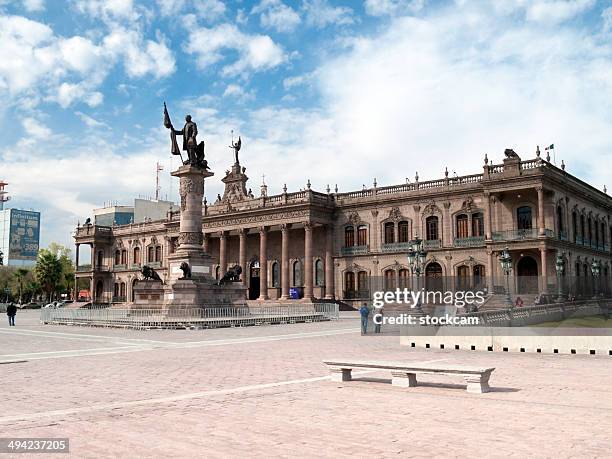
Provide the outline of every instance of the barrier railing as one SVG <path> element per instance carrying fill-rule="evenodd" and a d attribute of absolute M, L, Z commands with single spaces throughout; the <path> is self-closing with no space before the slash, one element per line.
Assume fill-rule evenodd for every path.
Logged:
<path fill-rule="evenodd" d="M 339 319 L 339 308 L 337 304 L 329 303 L 314 303 L 301 305 L 281 305 L 250 307 L 246 306 L 223 306 L 209 305 L 203 308 L 165 309 L 124 309 L 116 308 L 94 309 L 41 309 L 41 323 L 89 325 L 136 328 L 178 328 L 197 327 L 210 328 L 310 321 L 331 320 Z"/>

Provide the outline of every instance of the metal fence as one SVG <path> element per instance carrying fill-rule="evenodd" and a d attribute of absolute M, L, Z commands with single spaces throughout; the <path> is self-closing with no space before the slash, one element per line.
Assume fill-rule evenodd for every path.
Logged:
<path fill-rule="evenodd" d="M 281 305 L 254 307 L 241 306 L 235 307 L 221 306 L 217 307 L 213 305 L 202 308 L 170 309 L 121 309 L 115 308 L 93 309 L 41 309 L 41 322 L 45 323 L 137 328 L 210 328 L 307 322 L 339 319 L 339 308 L 337 304 L 329 303 L 299 305 Z"/>

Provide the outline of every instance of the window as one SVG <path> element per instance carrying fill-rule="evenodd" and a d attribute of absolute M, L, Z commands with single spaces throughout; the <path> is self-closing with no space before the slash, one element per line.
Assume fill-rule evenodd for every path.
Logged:
<path fill-rule="evenodd" d="M 293 264 L 293 286 L 299 287 L 303 285 L 302 278 L 302 266 L 300 261 L 295 261 Z"/>
<path fill-rule="evenodd" d="M 599 246 L 599 226 L 596 221 L 595 224 L 595 246 Z"/>
<path fill-rule="evenodd" d="M 121 252 L 120 250 L 116 250 L 115 253 L 115 264 L 117 265 L 121 264 Z"/>
<path fill-rule="evenodd" d="M 439 240 L 438 231 L 438 216 L 431 216 L 426 219 L 426 240 Z"/>
<path fill-rule="evenodd" d="M 127 264 L 127 250 L 125 249 L 121 251 L 121 264 Z"/>
<path fill-rule="evenodd" d="M 384 226 L 384 243 L 387 244 L 391 244 L 395 242 L 394 231 L 395 233 L 395 224 L 392 222 L 386 222 Z"/>
<path fill-rule="evenodd" d="M 561 234 L 564 230 L 563 217 L 563 210 L 562 206 L 558 205 L 557 208 L 557 221 L 559 236 L 559 238 L 561 238 Z"/>
<path fill-rule="evenodd" d="M 391 269 L 384 271 L 384 287 L 385 291 L 390 291 L 395 290 L 395 271 Z"/>
<path fill-rule="evenodd" d="M 147 261 L 150 263 L 155 261 L 154 258 L 155 255 L 154 252 L 155 249 L 154 246 L 149 246 L 147 252 Z"/>
<path fill-rule="evenodd" d="M 576 277 L 580 277 L 580 263 L 578 262 L 576 262 L 575 267 Z"/>
<path fill-rule="evenodd" d="M 480 237 L 484 236 L 484 217 L 482 213 L 476 213 L 472 215 L 472 236 L 476 237 Z"/>
<path fill-rule="evenodd" d="M 408 288 L 409 284 L 409 273 L 408 269 L 404 268 L 400 269 L 398 273 L 399 275 L 399 288 L 401 289 Z"/>
<path fill-rule="evenodd" d="M 409 242 L 409 222 L 407 221 L 401 221 L 398 225 L 398 242 L 403 243 Z"/>
<path fill-rule="evenodd" d="M 573 238 L 573 242 L 576 243 L 577 239 L 577 215 L 575 211 L 573 211 L 572 214 L 572 226 Z"/>
<path fill-rule="evenodd" d="M 592 229 L 592 221 L 590 217 L 588 219 L 588 235 L 589 245 L 591 244 L 589 243 L 593 240 Z"/>
<path fill-rule="evenodd" d="M 114 297 L 118 297 L 119 296 L 120 286 L 119 288 L 119 283 L 114 283 Z"/>
<path fill-rule="evenodd" d="M 581 215 L 580 218 L 580 233 L 583 240 L 583 243 L 586 238 L 585 227 L 585 219 L 584 215 Z"/>
<path fill-rule="evenodd" d="M 99 267 L 103 265 L 103 253 L 102 251 L 98 251 L 97 256 L 97 266 Z"/>
<path fill-rule="evenodd" d="M 220 266 L 217 266 L 215 269 L 215 279 L 219 280 L 220 278 Z"/>
<path fill-rule="evenodd" d="M 357 245 L 362 246 L 368 245 L 367 244 L 367 227 L 364 225 L 362 225 L 358 227 L 358 232 L 357 239 L 358 237 Z"/>
<path fill-rule="evenodd" d="M 457 282 L 458 280 L 457 285 L 458 289 L 463 290 L 467 289 L 469 285 L 469 267 L 467 266 L 459 266 L 457 269 L 457 275 L 458 277 Z"/>
<path fill-rule="evenodd" d="M 486 275 L 485 266 L 483 265 L 476 265 L 473 267 L 474 285 L 476 289 L 480 289 L 484 287 L 485 285 L 485 273 Z"/>
<path fill-rule="evenodd" d="M 157 262 L 161 262 L 162 254 L 162 247 L 158 245 L 158 246 L 155 247 L 155 261 Z"/>
<path fill-rule="evenodd" d="M 525 230 L 532 229 L 532 212 L 531 207 L 527 206 L 522 206 L 517 209 L 517 228 L 520 230 Z"/>
<path fill-rule="evenodd" d="M 346 272 L 345 275 L 345 291 L 348 292 L 354 292 L 355 290 L 355 276 L 353 272 Z"/>
<path fill-rule="evenodd" d="M 272 287 L 276 288 L 280 287 L 280 268 L 279 263 L 275 261 L 275 262 L 272 263 Z"/>
<path fill-rule="evenodd" d="M 603 221 L 601 224 L 601 244 L 604 245 L 605 245 L 606 241 L 605 223 Z"/>
<path fill-rule="evenodd" d="M 123 298 L 126 296 L 126 285 L 123 281 L 120 285 L 120 294 L 119 296 Z"/>
<path fill-rule="evenodd" d="M 469 237 L 468 228 L 468 216 L 465 214 L 461 214 L 456 217 L 456 232 L 457 238 L 465 238 Z"/>
<path fill-rule="evenodd" d="M 317 259 L 315 263 L 315 285 L 319 287 L 323 286 L 324 284 L 324 269 L 322 260 L 318 259 Z"/>
<path fill-rule="evenodd" d="M 141 262 L 140 249 L 139 247 L 135 247 L 133 251 L 133 263 L 136 264 L 140 264 Z"/>
<path fill-rule="evenodd" d="M 357 288 L 359 292 L 365 292 L 367 293 L 369 289 L 368 290 L 367 272 L 365 271 L 359 271 L 357 275 Z"/>
<path fill-rule="evenodd" d="M 345 227 L 345 241 L 344 246 L 347 247 L 351 247 L 355 245 L 355 236 L 354 227 L 352 226 L 349 226 Z"/>

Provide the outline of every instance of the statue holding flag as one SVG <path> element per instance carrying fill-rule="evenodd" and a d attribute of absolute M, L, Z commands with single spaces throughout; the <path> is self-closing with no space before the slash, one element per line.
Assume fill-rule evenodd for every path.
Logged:
<path fill-rule="evenodd" d="M 192 120 L 190 115 L 186 115 L 185 120 L 186 122 L 182 130 L 178 130 L 174 129 L 169 116 L 165 102 L 164 103 L 164 126 L 170 130 L 171 142 L 171 153 L 174 155 L 179 155 L 183 164 L 188 164 L 206 169 L 208 169 L 207 162 L 204 158 L 204 142 L 197 143 L 197 125 Z M 188 160 L 184 161 L 176 139 L 176 135 L 183 135 L 183 145 L 182 150 L 187 152 L 188 156 Z"/>

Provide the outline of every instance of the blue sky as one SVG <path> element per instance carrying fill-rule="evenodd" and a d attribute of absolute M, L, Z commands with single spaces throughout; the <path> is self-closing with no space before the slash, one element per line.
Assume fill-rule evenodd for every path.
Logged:
<path fill-rule="evenodd" d="M 168 174 L 177 163 L 170 158 L 168 133 L 162 126 L 162 103 L 165 99 L 176 127 L 191 112 L 207 145 L 207 157 L 217 175 L 206 184 L 209 201 L 222 189 L 220 179 L 233 160 L 228 146 L 232 129 L 244 139 L 241 157 L 256 196 L 264 173 L 271 193 L 304 188 L 308 178 L 319 191 L 336 184 L 342 192 L 371 185 L 375 176 L 380 185 L 402 183 L 418 171 L 421 180 L 441 177 L 445 167 L 460 174 L 480 172 L 484 155 L 499 163 L 505 148 L 512 147 L 524 157 L 533 157 L 536 145 L 556 144 L 556 161 L 564 160 L 571 172 L 601 188 L 612 185 L 606 165 L 610 163 L 612 107 L 612 3 L 600 0 L 367 0 L 363 2 L 322 0 L 281 1 L 161 0 L 75 0 L 63 2 L 46 0 L 0 1 L 0 126 L 0 179 L 8 180 L 14 206 L 43 211 L 42 246 L 54 241 L 72 245 L 70 230 L 108 200 L 129 204 L 134 197 L 154 195 L 156 161 L 163 163 L 162 195 L 176 200 L 177 185 Z"/>

